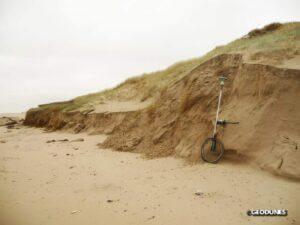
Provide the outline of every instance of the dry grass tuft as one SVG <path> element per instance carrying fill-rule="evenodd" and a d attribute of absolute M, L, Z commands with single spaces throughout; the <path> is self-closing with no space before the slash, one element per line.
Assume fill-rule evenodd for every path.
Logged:
<path fill-rule="evenodd" d="M 255 29 L 249 32 L 248 35 L 251 39 L 251 37 L 255 37 L 257 36 L 266 34 L 266 33 L 274 31 L 282 27 L 283 25 L 280 23 L 272 23 L 270 24 L 265 26 L 261 29 Z"/>

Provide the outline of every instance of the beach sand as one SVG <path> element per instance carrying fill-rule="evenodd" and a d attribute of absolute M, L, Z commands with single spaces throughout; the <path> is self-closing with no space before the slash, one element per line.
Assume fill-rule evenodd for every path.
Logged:
<path fill-rule="evenodd" d="M 74 134 L 59 132 L 46 132 L 40 129 L 21 126 L 21 129 L 8 129 L 2 125 L 0 132 L 0 225 L 73 225 L 92 224 L 129 225 L 152 224 L 166 225 L 223 224 L 233 225 L 250 224 L 300 224 L 300 183 L 294 181 L 281 178 L 253 168 L 249 165 L 234 164 L 224 161 L 217 164 L 207 164 L 187 165 L 183 160 L 172 157 L 148 160 L 138 154 L 99 149 L 96 145 L 103 141 L 106 137 L 102 135 Z M 247 209 L 288 209 L 289 216 L 285 217 L 251 217 L 246 215 Z M 82 142 L 70 142 L 79 138 L 84 138 Z M 69 140 L 45 143 L 50 140 L 62 140 Z"/>

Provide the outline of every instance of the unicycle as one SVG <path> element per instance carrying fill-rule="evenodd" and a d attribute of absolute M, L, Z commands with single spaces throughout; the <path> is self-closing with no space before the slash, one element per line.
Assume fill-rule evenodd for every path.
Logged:
<path fill-rule="evenodd" d="M 217 111 L 216 116 L 216 120 L 214 126 L 213 135 L 205 140 L 201 147 L 201 157 L 205 162 L 212 163 L 217 163 L 223 157 L 224 153 L 224 147 L 222 143 L 217 137 L 217 125 L 221 125 L 225 126 L 227 124 L 237 124 L 240 122 L 234 122 L 223 120 L 218 120 L 220 107 L 223 89 L 226 78 L 225 77 L 221 77 L 219 78 L 221 87 L 219 95 Z"/>

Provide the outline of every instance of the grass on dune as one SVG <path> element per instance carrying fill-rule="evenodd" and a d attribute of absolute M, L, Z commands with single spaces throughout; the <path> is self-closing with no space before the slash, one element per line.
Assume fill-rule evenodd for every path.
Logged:
<path fill-rule="evenodd" d="M 282 50 L 286 54 L 300 54 L 300 22 L 293 23 L 288 23 L 284 24 L 277 29 L 263 34 L 252 37 L 238 39 L 226 45 L 217 47 L 203 56 L 176 63 L 164 70 L 145 74 L 127 79 L 116 87 L 99 92 L 78 97 L 74 99 L 72 103 L 60 104 L 49 104 L 42 107 L 54 107 L 64 111 L 70 111 L 78 109 L 87 104 L 103 98 L 108 99 L 123 99 L 125 100 L 137 98 L 138 95 L 140 99 L 151 97 L 158 93 L 171 83 L 185 76 L 193 69 L 202 63 L 220 54 L 229 53 L 239 53 L 252 56 L 251 55 L 255 56 L 259 53 L 263 53 L 266 60 L 274 54 L 282 54 Z M 125 90 L 129 88 L 133 91 L 130 95 L 126 94 Z"/>

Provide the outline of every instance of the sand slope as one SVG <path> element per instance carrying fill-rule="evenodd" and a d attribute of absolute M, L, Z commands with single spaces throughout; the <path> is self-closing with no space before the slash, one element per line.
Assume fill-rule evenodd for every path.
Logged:
<path fill-rule="evenodd" d="M 243 224 L 299 224 L 300 218 L 300 184 L 292 181 L 277 178 L 256 169 L 238 164 L 234 164 L 224 161 L 217 165 L 203 164 L 192 166 L 184 165 L 183 161 L 172 158 L 145 160 L 139 154 L 118 152 L 99 149 L 96 145 L 107 137 L 103 136 L 90 136 L 85 133 L 75 134 L 58 132 L 46 133 L 39 129 L 24 127 L 8 131 L 5 127 L 0 127 L 0 141 L 6 141 L 0 144 L 0 224 L 7 225 L 47 225 L 116 224 L 120 225 L 161 224 L 167 225 L 200 224 L 238 225 Z M 255 208 L 274 209 L 281 208 L 289 210 L 289 217 L 252 218 L 246 215 L 246 210 Z M 49 139 L 61 140 L 66 138 L 70 140 L 84 137 L 84 142 L 60 142 L 46 143 Z M 204 193 L 201 197 L 194 194 L 199 188 Z"/>
<path fill-rule="evenodd" d="M 112 110 L 116 104 L 112 104 L 109 111 L 96 113 L 94 112 L 86 113 L 79 111 L 66 112 L 58 108 L 44 107 L 29 110 L 26 115 L 25 124 L 31 126 L 46 127 L 52 130 L 58 130 L 62 129 L 76 132 L 89 131 L 96 133 L 109 134 L 108 138 L 99 147 L 121 151 L 140 152 L 152 158 L 174 155 L 179 156 L 193 162 L 202 163 L 200 155 L 200 147 L 204 140 L 211 134 L 215 117 L 219 87 L 218 77 L 222 75 L 227 76 L 221 108 L 220 118 L 241 122 L 238 126 L 219 127 L 219 138 L 224 143 L 226 151 L 237 152 L 237 156 L 243 156 L 239 163 L 254 162 L 260 167 L 282 176 L 300 180 L 300 168 L 297 163 L 300 159 L 300 119 L 299 115 L 300 107 L 300 70 L 281 68 L 266 65 L 245 63 L 242 55 L 238 54 L 233 55 L 223 54 L 209 60 L 197 67 L 180 80 L 170 84 L 161 92 L 159 97 L 150 106 L 133 111 Z M 127 108 L 131 107 L 130 103 Z"/>

